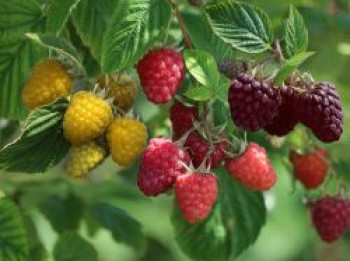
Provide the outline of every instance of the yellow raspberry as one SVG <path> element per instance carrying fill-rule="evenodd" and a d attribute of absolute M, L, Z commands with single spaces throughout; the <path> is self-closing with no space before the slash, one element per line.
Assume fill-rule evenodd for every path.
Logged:
<path fill-rule="evenodd" d="M 147 139 L 147 130 L 146 125 L 139 121 L 133 118 L 117 118 L 112 122 L 107 131 L 107 139 L 111 154 L 113 159 L 118 165 L 123 166 L 127 166 L 131 164 L 135 159 L 142 151 L 146 143 Z"/>
<path fill-rule="evenodd" d="M 93 93 L 84 91 L 80 91 L 73 96 L 71 101 L 64 116 L 63 125 L 64 136 L 73 144 L 80 144 L 88 142 L 94 139 L 105 132 L 113 117 L 111 106 L 104 100 Z"/>
<path fill-rule="evenodd" d="M 123 111 L 126 112 L 133 106 L 136 97 L 137 91 L 137 85 L 135 81 L 131 77 L 124 73 L 116 75 L 112 77 L 107 78 L 103 76 L 99 78 L 100 88 L 106 88 L 108 93 L 108 97 L 113 99 L 115 105 Z"/>
<path fill-rule="evenodd" d="M 103 161 L 106 156 L 106 152 L 104 148 L 100 146 L 95 142 L 91 140 L 91 142 L 81 145 L 76 146 L 72 146 L 70 150 L 67 168 L 68 172 L 71 177 L 77 178 L 84 177 L 88 172 L 96 167 Z"/>
<path fill-rule="evenodd" d="M 58 61 L 54 60 L 45 60 L 36 65 L 33 72 L 23 90 L 22 94 L 22 98 L 24 105 L 30 109 L 33 109 L 37 107 L 51 103 L 58 98 L 63 97 L 68 95 L 72 86 L 72 78 Z"/>

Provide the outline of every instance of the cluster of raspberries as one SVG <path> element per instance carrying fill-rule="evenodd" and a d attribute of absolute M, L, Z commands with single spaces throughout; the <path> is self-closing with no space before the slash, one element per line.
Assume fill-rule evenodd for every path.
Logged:
<path fill-rule="evenodd" d="M 242 73 L 233 79 L 229 92 L 229 101 L 232 118 L 236 125 L 247 131 L 254 132 L 263 129 L 271 135 L 283 136 L 291 132 L 298 123 L 302 123 L 312 130 L 315 136 L 322 142 L 333 142 L 339 140 L 343 130 L 343 114 L 340 100 L 334 85 L 327 82 L 318 83 L 311 86 L 303 85 L 294 86 L 287 83 L 280 88 L 275 88 L 271 82 L 256 79 L 252 76 L 246 73 Z"/>

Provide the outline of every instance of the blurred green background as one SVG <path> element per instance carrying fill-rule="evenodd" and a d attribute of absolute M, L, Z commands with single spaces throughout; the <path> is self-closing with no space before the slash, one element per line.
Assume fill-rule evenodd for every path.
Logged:
<path fill-rule="evenodd" d="M 302 202 L 303 191 L 298 183 L 294 192 L 290 167 L 287 162 L 288 143 L 277 149 L 270 145 L 264 134 L 260 133 L 251 137 L 267 147 L 273 163 L 279 177 L 276 187 L 271 191 L 265 194 L 265 200 L 268 210 L 267 222 L 255 244 L 242 254 L 237 261 L 346 261 L 350 260 L 350 235 L 332 245 L 327 245 L 321 242 L 310 224 L 308 214 Z M 89 236 L 89 227 L 86 221 L 82 223 L 80 229 L 82 235 L 96 246 L 101 261 L 185 261 L 190 259 L 183 254 L 176 242 L 173 228 L 170 221 L 173 199 L 173 195 L 164 195 L 157 198 L 144 198 L 137 190 L 135 184 L 137 171 L 136 167 L 125 170 L 117 170 L 114 164 L 110 160 L 92 172 L 88 191 L 84 192 L 86 197 L 99 197 L 112 203 L 124 209 L 128 212 L 143 225 L 143 229 L 148 239 L 143 248 L 137 251 L 122 244 L 116 244 L 107 230 L 99 229 L 94 236 Z M 337 170 L 350 183 L 350 134 L 348 130 L 350 123 L 350 1 L 308 0 L 285 1 L 279 0 L 256 0 L 251 2 L 263 8 L 271 17 L 273 24 L 277 32 L 282 20 L 286 15 L 290 4 L 295 4 L 303 15 L 309 29 L 310 37 L 310 50 L 318 52 L 302 68 L 311 72 L 317 81 L 327 80 L 335 83 L 340 93 L 344 108 L 346 119 L 345 131 L 341 141 L 335 144 L 327 145 Z M 48 254 L 48 260 L 52 260 L 51 253 L 57 236 L 45 217 L 32 207 L 39 198 L 51 193 L 61 193 L 59 187 L 50 185 L 46 188 L 28 190 L 28 197 L 22 199 L 30 214 L 34 218 L 38 233 Z M 140 94 L 137 101 L 136 111 L 148 125 L 152 136 L 161 135 L 169 135 L 169 122 L 167 118 L 167 107 L 158 108 L 145 101 L 144 97 Z M 9 182 L 1 183 L 0 187 L 8 189 L 16 182 L 27 182 L 28 178 L 20 174 L 9 177 L 7 173 L 0 173 L 1 177 Z M 16 128 L 16 124 L 1 120 L 0 125 L 1 132 L 0 140 L 2 145 Z M 64 174 L 64 163 L 62 163 L 45 176 L 53 177 Z M 123 191 L 129 191 L 124 194 L 112 189 L 123 187 Z M 291 139 L 298 140 L 298 132 Z M 78 181 L 77 187 L 81 186 Z"/>

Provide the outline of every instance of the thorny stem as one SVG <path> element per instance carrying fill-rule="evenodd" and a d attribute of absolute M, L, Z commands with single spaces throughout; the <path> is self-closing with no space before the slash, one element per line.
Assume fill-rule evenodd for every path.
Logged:
<path fill-rule="evenodd" d="M 280 43 L 281 42 L 277 39 L 275 42 L 274 50 L 278 57 L 281 62 L 284 62 L 285 60 L 285 58 L 284 58 Z"/>

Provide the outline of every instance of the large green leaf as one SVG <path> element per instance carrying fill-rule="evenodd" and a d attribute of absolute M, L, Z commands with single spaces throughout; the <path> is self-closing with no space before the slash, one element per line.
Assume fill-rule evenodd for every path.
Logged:
<path fill-rule="evenodd" d="M 69 232 L 60 236 L 58 240 L 55 245 L 54 249 L 53 254 L 55 261 L 98 261 L 98 255 L 96 250 L 92 244 L 91 244 L 76 233 Z"/>
<path fill-rule="evenodd" d="M 49 8 L 47 12 L 47 31 L 51 33 L 56 34 L 58 35 L 63 29 L 72 12 L 76 7 L 80 0 L 51 0 Z"/>
<path fill-rule="evenodd" d="M 270 49 L 271 49 L 271 44 L 273 40 L 269 20 L 266 14 L 259 9 L 248 4 L 227 0 L 205 6 L 204 10 L 210 25 L 214 33 L 225 42 L 230 44 L 235 48 L 240 51 L 248 53 L 261 53 Z"/>
<path fill-rule="evenodd" d="M 63 136 L 62 129 L 62 120 L 68 102 L 64 99 L 60 99 L 53 104 L 41 107 L 35 110 L 30 114 L 22 134 L 17 140 L 10 144 L 0 151 L 0 168 L 8 171 L 32 173 L 44 172 L 50 167 L 54 166 L 59 163 L 66 154 L 70 146 Z"/>
<path fill-rule="evenodd" d="M 23 215 L 24 226 L 25 226 L 27 237 L 28 239 L 29 255 L 33 261 L 43 261 L 47 259 L 47 254 L 44 246 L 40 239 L 34 222 L 29 215 Z"/>
<path fill-rule="evenodd" d="M 103 42 L 102 69 L 106 72 L 113 72 L 113 71 L 126 69 L 130 67 L 150 48 L 159 40 L 163 37 L 165 32 L 168 27 L 171 17 L 171 7 L 168 1 L 160 0 L 130 0 L 128 1 L 124 1 L 124 5 L 115 12 L 113 16 L 112 21 L 108 27 Z"/>
<path fill-rule="evenodd" d="M 110 204 L 104 203 L 96 203 L 91 206 L 90 211 L 93 218 L 105 228 L 109 230 L 112 234 L 113 238 L 118 242 L 124 243 L 139 249 L 144 242 L 144 237 L 141 231 L 141 226 L 139 222 L 134 219 L 128 214 L 125 211 Z"/>
<path fill-rule="evenodd" d="M 82 40 L 85 45 L 89 47 L 92 54 L 97 61 L 100 61 L 103 36 L 107 27 L 111 22 L 111 18 L 115 10 L 122 0 L 81 0 L 77 7 L 73 13 L 73 21 L 78 33 Z"/>
<path fill-rule="evenodd" d="M 225 261 L 237 256 L 250 245 L 254 243 L 266 219 L 266 211 L 263 198 L 261 193 L 248 190 L 233 180 L 224 169 L 218 169 L 216 172 L 218 176 L 219 186 L 219 195 L 218 200 L 212 211 L 211 215 L 205 220 L 197 224 L 190 224 L 183 220 L 178 209 L 176 208 L 172 217 L 172 220 L 175 227 L 176 239 L 183 251 L 196 260 L 209 261 Z"/>
<path fill-rule="evenodd" d="M 303 18 L 299 12 L 295 7 L 291 6 L 289 12 L 289 16 L 285 24 L 282 39 L 283 37 L 282 45 L 282 49 L 284 54 L 286 58 L 290 58 L 293 56 L 306 51 L 308 46 L 308 31 L 303 19 Z"/>
<path fill-rule="evenodd" d="M 32 44 L 28 39 L 24 37 L 24 33 L 31 32 L 39 32 L 43 31 L 45 24 L 40 7 L 35 0 L 30 0 L 25 1 L 19 0 L 12 0 L 10 1 L 0 1 L 0 80 L 1 84 L 0 93 L 0 115 L 8 118 L 19 119 L 23 117 L 26 111 L 22 105 L 21 92 L 26 80 L 30 73 L 33 66 L 42 58 L 47 54 L 41 47 Z"/>
<path fill-rule="evenodd" d="M 7 198 L 1 198 L 0 201 L 0 261 L 27 261 L 28 255 L 28 245 L 26 233 L 19 209 L 14 202 Z"/>
<path fill-rule="evenodd" d="M 18 121 L 9 121 L 5 119 L 0 119 L 0 148 L 2 148 L 9 140 L 15 133 L 19 126 L 19 125 Z"/>
<path fill-rule="evenodd" d="M 83 210 L 84 206 L 82 200 L 73 194 L 71 193 L 64 196 L 58 196 L 54 195 L 47 198 L 40 206 L 41 211 L 49 221 L 54 229 L 58 232 L 61 233 L 65 231 L 74 230 L 78 230 L 83 214 Z"/>

